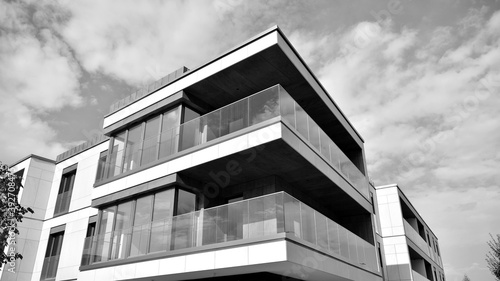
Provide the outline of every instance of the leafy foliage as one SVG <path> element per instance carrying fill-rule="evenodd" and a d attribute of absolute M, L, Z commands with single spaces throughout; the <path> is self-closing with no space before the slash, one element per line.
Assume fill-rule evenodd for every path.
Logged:
<path fill-rule="evenodd" d="M 468 278 L 467 274 L 465 274 L 462 280 L 463 281 L 471 281 L 469 277 Z"/>
<path fill-rule="evenodd" d="M 486 261 L 489 269 L 494 276 L 495 276 L 496 280 L 500 281 L 500 234 L 497 234 L 495 238 L 494 236 L 490 234 L 491 240 L 487 242 L 488 246 L 489 246 L 490 250 L 486 256 Z"/>
<path fill-rule="evenodd" d="M 15 237 L 20 233 L 16 225 L 21 222 L 25 214 L 29 212 L 33 213 L 32 209 L 21 206 L 18 201 L 18 194 L 22 187 L 21 178 L 10 172 L 8 166 L 0 162 L 0 266 L 9 263 L 13 264 L 15 260 L 23 258 L 21 254 L 15 251 Z"/>

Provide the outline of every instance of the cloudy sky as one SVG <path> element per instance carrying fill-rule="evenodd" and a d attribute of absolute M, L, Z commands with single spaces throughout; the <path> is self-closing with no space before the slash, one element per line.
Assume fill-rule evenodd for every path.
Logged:
<path fill-rule="evenodd" d="M 448 280 L 459 281 L 465 273 L 474 281 L 492 281 L 484 261 L 489 233 L 500 234 L 500 2 L 493 0 L 396 0 L 272 1 L 217 0 L 213 1 L 78 1 L 63 0 L 23 2 L 0 1 L 0 161 L 10 163 L 30 153 L 51 157 L 98 134 L 102 118 L 112 102 L 184 65 L 192 69 L 275 24 L 282 29 L 337 103 L 364 138 L 370 177 L 379 185 L 398 182 L 439 238 Z"/>

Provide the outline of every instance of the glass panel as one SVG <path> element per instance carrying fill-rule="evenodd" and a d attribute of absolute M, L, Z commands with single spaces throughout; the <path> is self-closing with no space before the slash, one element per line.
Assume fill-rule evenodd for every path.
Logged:
<path fill-rule="evenodd" d="M 184 109 L 183 123 L 185 123 L 196 118 L 200 117 L 200 114 L 196 112 L 190 108 L 185 106 Z"/>
<path fill-rule="evenodd" d="M 240 130 L 240 129 L 248 127 L 248 98 L 243 100 L 239 101 L 221 109 L 221 136 L 223 136 L 236 131 Z"/>
<path fill-rule="evenodd" d="M 314 210 L 310 207 L 302 203 L 301 204 L 300 206 L 301 210 L 302 232 L 303 236 L 301 238 L 309 242 L 314 244 L 316 243 L 315 226 Z"/>
<path fill-rule="evenodd" d="M 226 205 L 224 206 L 216 207 L 217 212 L 216 223 L 216 243 L 220 243 L 223 242 L 228 241 L 227 232 L 228 234 L 228 206 Z"/>
<path fill-rule="evenodd" d="M 114 139 L 111 155 L 110 163 L 109 176 L 115 176 L 121 173 L 122 163 L 123 159 L 123 153 L 125 146 L 125 140 L 126 132 L 121 132 L 123 133 L 118 134 Z"/>
<path fill-rule="evenodd" d="M 180 125 L 180 106 L 175 108 L 168 111 L 163 114 L 162 126 L 160 140 L 160 152 L 159 159 L 170 155 L 178 151 L 178 138 L 179 130 L 178 126 Z"/>
<path fill-rule="evenodd" d="M 127 256 L 128 248 L 130 244 L 130 238 L 132 222 L 132 212 L 133 202 L 127 202 L 118 205 L 116 217 L 115 225 L 112 238 L 112 246 L 111 259 L 123 258 Z"/>
<path fill-rule="evenodd" d="M 285 233 L 293 233 L 297 237 L 302 237 L 301 227 L 300 208 L 300 202 L 294 198 L 289 195 L 285 193 L 284 196 L 284 203 L 285 225 Z"/>
<path fill-rule="evenodd" d="M 276 205 L 276 199 L 274 195 L 268 195 L 270 196 L 266 196 L 262 197 L 263 204 L 264 220 L 263 224 L 264 226 L 264 235 L 276 234 L 277 232 L 277 226 Z"/>
<path fill-rule="evenodd" d="M 304 110 L 296 103 L 295 102 L 296 120 L 296 128 L 300 135 L 301 134 L 305 139 L 309 140 L 308 132 L 308 128 L 307 121 L 308 117 Z"/>
<path fill-rule="evenodd" d="M 250 125 L 258 124 L 263 121 L 268 120 L 279 115 L 279 104 L 278 87 L 273 87 L 257 94 L 249 97 L 249 107 Z"/>
<path fill-rule="evenodd" d="M 189 248 L 193 246 L 194 222 L 194 212 L 174 217 L 173 221 L 172 240 L 172 250 L 182 249 Z"/>
<path fill-rule="evenodd" d="M 330 163 L 330 156 L 329 145 L 330 141 L 328 137 L 324 131 L 320 129 L 320 137 L 321 149 L 321 153 Z"/>
<path fill-rule="evenodd" d="M 295 121 L 295 102 L 291 97 L 284 89 L 284 88 L 280 87 L 279 92 L 280 90 L 280 109 L 282 118 L 288 122 L 293 128 L 296 128 Z"/>
<path fill-rule="evenodd" d="M 180 126 L 180 132 L 181 136 L 180 141 L 180 149 L 181 151 L 198 145 L 202 143 L 202 135 L 201 133 L 203 128 L 201 128 L 200 123 L 200 119 L 198 118 L 199 119 L 192 120 Z"/>
<path fill-rule="evenodd" d="M 177 208 L 176 215 L 180 215 L 195 211 L 196 205 L 196 195 L 190 192 L 180 189 L 178 191 Z"/>
<path fill-rule="evenodd" d="M 328 237 L 327 220 L 325 216 L 317 212 L 315 212 L 316 231 L 317 237 L 317 245 L 323 249 L 327 251 L 329 250 L 328 243 Z"/>
<path fill-rule="evenodd" d="M 340 255 L 341 254 L 340 247 L 339 235 L 338 228 L 338 224 L 333 221 L 329 220 L 328 221 L 328 238 L 329 250 L 332 252 Z"/>
<path fill-rule="evenodd" d="M 234 203 L 228 205 L 228 212 L 227 241 L 237 240 L 241 239 L 246 238 L 246 232 L 244 235 L 244 224 L 248 224 L 247 218 L 248 216 L 247 207 L 249 203 L 241 201 Z"/>
<path fill-rule="evenodd" d="M 264 218 L 264 201 L 262 197 L 257 198 L 249 200 L 249 221 L 247 226 L 249 235 L 248 238 L 256 237 L 260 237 L 264 235 L 264 222 L 263 224 Z"/>
<path fill-rule="evenodd" d="M 217 223 L 216 225 L 217 219 L 217 208 L 210 208 L 212 209 L 205 210 L 202 212 L 203 226 L 202 245 L 207 245 L 216 243 Z"/>
<path fill-rule="evenodd" d="M 311 119 L 313 118 L 308 117 L 309 135 L 309 140 L 312 145 L 313 145 L 319 152 L 321 148 L 320 147 L 319 126 Z"/>
<path fill-rule="evenodd" d="M 347 230 L 348 235 L 348 239 L 349 249 L 350 260 L 356 262 L 358 261 L 357 246 L 356 242 L 357 238 L 355 235 L 348 231 Z"/>
<path fill-rule="evenodd" d="M 128 171 L 133 169 L 139 166 L 139 150 L 141 147 L 141 139 L 142 125 L 137 125 L 129 130 L 126 146 L 125 154 L 125 158 L 123 172 Z"/>
<path fill-rule="evenodd" d="M 348 259 L 350 258 L 349 251 L 349 244 L 347 235 L 348 231 L 344 228 L 342 226 L 338 225 L 339 238 L 340 246 L 340 251 L 342 256 Z"/>
<path fill-rule="evenodd" d="M 366 265 L 365 254 L 364 244 L 364 240 L 359 237 L 355 236 L 356 238 L 357 254 L 358 258 L 358 262 L 361 264 Z"/>
<path fill-rule="evenodd" d="M 171 189 L 169 190 L 163 191 L 155 194 L 154 199 L 153 219 L 149 252 L 163 251 L 170 248 L 170 243 L 171 221 L 173 213 L 173 209 L 175 190 Z"/>
<path fill-rule="evenodd" d="M 217 138 L 220 136 L 221 122 L 221 112 L 222 111 L 218 110 L 201 117 L 200 123 L 201 143 L 205 143 L 206 142 Z"/>
<path fill-rule="evenodd" d="M 109 250 L 110 246 L 111 234 L 112 229 L 115 215 L 115 207 L 113 206 L 102 211 L 101 220 L 99 224 L 99 234 L 94 258 L 94 262 L 105 261 L 109 259 Z"/>
<path fill-rule="evenodd" d="M 157 152 L 159 128 L 160 116 L 157 116 L 147 121 L 145 125 L 145 133 L 143 147 L 142 155 L 141 164 L 142 165 L 149 163 L 157 159 Z"/>
<path fill-rule="evenodd" d="M 152 205 L 153 195 L 148 196 L 137 199 L 135 212 L 133 232 L 132 233 L 130 256 L 146 254 L 149 241 L 150 225 L 152 214 Z"/>

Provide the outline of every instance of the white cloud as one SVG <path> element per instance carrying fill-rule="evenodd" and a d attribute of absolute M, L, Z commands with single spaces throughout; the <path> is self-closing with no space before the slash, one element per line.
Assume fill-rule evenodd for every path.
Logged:
<path fill-rule="evenodd" d="M 79 93 L 79 81 L 80 73 L 78 65 L 71 56 L 68 46 L 63 42 L 49 29 L 36 29 L 31 23 L 26 3 L 13 3 L 0 2 L 0 26 L 5 27 L 6 31 L 0 35 L 0 97 L 2 101 L 0 105 L 0 126 L 3 132 L 0 137 L 0 143 L 3 153 L 1 161 L 10 162 L 31 153 L 39 154 L 48 157 L 54 157 L 64 150 L 64 145 L 56 140 L 57 132 L 47 123 L 42 120 L 41 116 L 51 111 L 58 110 L 66 106 L 79 106 L 83 103 Z"/>

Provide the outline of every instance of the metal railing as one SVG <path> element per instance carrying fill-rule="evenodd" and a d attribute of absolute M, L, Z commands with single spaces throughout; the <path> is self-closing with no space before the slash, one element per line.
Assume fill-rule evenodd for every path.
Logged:
<path fill-rule="evenodd" d="M 138 256 L 156 252 L 193 248 L 201 246 L 266 236 L 285 232 L 319 247 L 323 250 L 342 257 L 357 265 L 378 271 L 376 251 L 374 246 L 312 208 L 284 192 L 280 192 L 263 196 L 176 216 L 166 220 L 156 221 L 143 225 L 102 234 L 87 238 L 84 255 L 90 255 L 88 260 L 92 263 Z M 88 247 L 91 240 L 92 247 Z"/>

